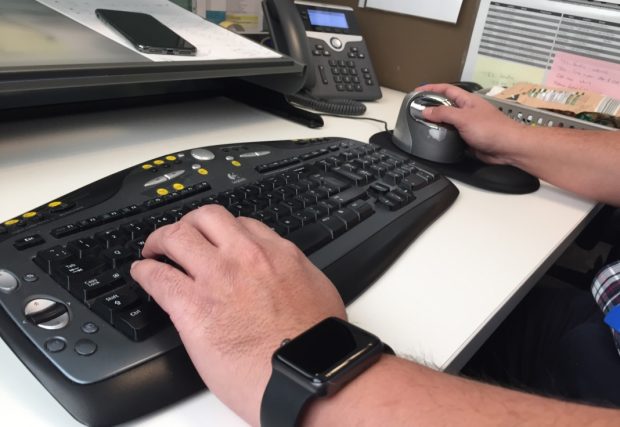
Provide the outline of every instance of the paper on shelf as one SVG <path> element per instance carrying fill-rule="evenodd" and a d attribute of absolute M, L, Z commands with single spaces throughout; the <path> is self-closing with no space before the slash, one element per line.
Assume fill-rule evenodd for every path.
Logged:
<path fill-rule="evenodd" d="M 166 0 L 36 0 L 40 3 L 113 40 L 153 61 L 194 61 L 248 59 L 279 58 L 280 54 L 232 32 L 207 21 L 175 4 Z M 191 43 L 197 48 L 197 54 L 193 56 L 147 54 L 139 52 L 126 39 L 96 17 L 95 12 L 97 8 L 139 12 L 150 14 Z"/>
<path fill-rule="evenodd" d="M 620 64 L 594 59 L 583 56 L 562 52 L 556 52 L 552 67 L 547 76 L 545 82 L 547 86 L 561 87 L 571 89 L 578 89 L 600 93 L 609 96 L 613 98 L 620 99 Z"/>
<path fill-rule="evenodd" d="M 595 92 L 578 89 L 572 89 L 544 86 L 525 82 L 521 82 L 506 89 L 495 96 L 502 99 L 513 100 L 521 104 L 536 108 L 555 110 L 574 115 L 584 113 L 601 113 L 609 116 L 620 117 L 620 100 Z"/>

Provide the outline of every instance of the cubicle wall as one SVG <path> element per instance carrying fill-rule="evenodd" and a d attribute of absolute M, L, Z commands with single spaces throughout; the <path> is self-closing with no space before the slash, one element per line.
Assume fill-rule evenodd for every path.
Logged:
<path fill-rule="evenodd" d="M 367 42 L 380 83 L 384 86 L 408 92 L 423 82 L 439 82 L 459 80 L 478 8 L 479 0 L 464 0 L 457 24 L 452 24 L 372 9 L 357 7 L 358 0 L 315 0 L 323 3 L 338 4 L 356 8 L 356 16 Z"/>

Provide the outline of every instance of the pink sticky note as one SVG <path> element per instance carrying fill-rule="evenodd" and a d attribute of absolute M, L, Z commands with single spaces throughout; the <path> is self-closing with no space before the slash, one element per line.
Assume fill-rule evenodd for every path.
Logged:
<path fill-rule="evenodd" d="M 563 52 L 556 52 L 554 61 L 551 69 L 547 74 L 545 81 L 545 85 L 551 87 L 558 87 L 596 92 L 613 98 L 620 99 L 620 64 L 613 63 Z"/>

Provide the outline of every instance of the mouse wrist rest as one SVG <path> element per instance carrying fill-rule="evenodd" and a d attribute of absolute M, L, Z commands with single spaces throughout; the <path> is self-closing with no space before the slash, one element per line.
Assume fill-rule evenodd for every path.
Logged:
<path fill-rule="evenodd" d="M 440 163 L 426 160 L 401 151 L 402 154 L 429 166 L 442 174 L 478 188 L 496 192 L 511 194 L 527 194 L 537 191 L 540 186 L 540 181 L 532 175 L 511 165 L 491 165 L 483 162 L 469 153 L 459 163 Z M 371 136 L 370 142 L 386 148 L 393 148 L 392 133 L 384 131 Z"/>

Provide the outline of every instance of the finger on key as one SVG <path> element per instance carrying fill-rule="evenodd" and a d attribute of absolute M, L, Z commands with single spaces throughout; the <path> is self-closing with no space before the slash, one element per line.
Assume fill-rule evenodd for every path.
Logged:
<path fill-rule="evenodd" d="M 190 224 L 186 222 L 178 222 L 163 227 L 154 231 L 147 239 L 142 252 L 143 258 L 156 258 L 160 256 L 165 256 L 180 266 L 193 278 L 204 273 L 208 260 L 211 259 L 216 248 L 196 229 Z"/>
<path fill-rule="evenodd" d="M 188 223 L 201 232 L 204 237 L 216 247 L 229 246 L 237 239 L 247 234 L 247 230 L 242 226 L 232 214 L 223 207 L 218 205 L 205 205 L 198 209 L 191 212 L 183 217 L 180 221 Z"/>
<path fill-rule="evenodd" d="M 136 261 L 132 264 L 130 272 L 132 277 L 140 284 L 147 293 L 153 297 L 160 307 L 172 317 L 177 317 L 184 309 L 192 299 L 194 294 L 193 289 L 193 281 L 187 275 L 171 266 L 161 262 L 150 259 L 144 259 L 146 260 Z"/>

